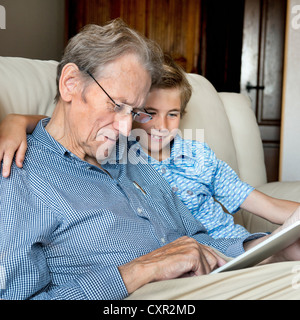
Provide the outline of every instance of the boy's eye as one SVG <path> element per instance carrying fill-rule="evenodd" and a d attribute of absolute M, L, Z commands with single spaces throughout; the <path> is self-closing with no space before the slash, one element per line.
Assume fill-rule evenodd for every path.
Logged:
<path fill-rule="evenodd" d="M 179 113 L 173 113 L 169 114 L 170 117 L 175 118 L 179 116 Z"/>

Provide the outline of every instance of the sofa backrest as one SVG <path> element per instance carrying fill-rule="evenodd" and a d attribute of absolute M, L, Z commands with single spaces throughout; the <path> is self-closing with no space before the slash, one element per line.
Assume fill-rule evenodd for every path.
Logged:
<path fill-rule="evenodd" d="M 188 74 L 188 79 L 193 88 L 192 96 L 187 106 L 185 114 L 182 119 L 180 128 L 182 132 L 186 129 L 192 129 L 193 135 L 193 139 L 198 140 L 203 138 L 199 134 L 200 129 L 204 129 L 204 140 L 212 149 L 216 154 L 216 156 L 227 163 L 239 174 L 236 152 L 229 121 L 223 104 L 217 92 L 210 82 L 202 76 L 194 74 Z"/>
<path fill-rule="evenodd" d="M 54 108 L 54 98 L 56 94 L 56 68 L 58 63 L 55 61 L 45 61 L 11 57 L 0 57 L 0 120 L 2 120 L 4 116 L 10 113 L 31 114 L 38 114 L 51 115 Z"/>

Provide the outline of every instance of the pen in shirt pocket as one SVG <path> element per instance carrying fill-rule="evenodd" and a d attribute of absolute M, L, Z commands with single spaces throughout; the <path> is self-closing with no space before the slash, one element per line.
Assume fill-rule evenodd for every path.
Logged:
<path fill-rule="evenodd" d="M 141 186 L 135 181 L 133 181 L 134 186 L 138 189 L 145 195 L 147 194 Z"/>

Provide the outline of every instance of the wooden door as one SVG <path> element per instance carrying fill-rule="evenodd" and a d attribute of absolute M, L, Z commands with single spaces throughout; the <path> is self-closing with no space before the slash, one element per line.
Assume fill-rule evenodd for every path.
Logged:
<path fill-rule="evenodd" d="M 241 92 L 250 96 L 253 109 L 256 115 L 263 142 L 268 181 L 278 181 L 280 137 L 283 69 L 286 8 L 286 0 L 245 0 L 244 28 L 243 33 L 242 61 L 241 72 Z"/>
<path fill-rule="evenodd" d="M 102 25 L 111 20 L 120 17 L 131 27 L 138 31 L 147 37 L 158 42 L 164 51 L 170 53 L 177 63 L 181 64 L 186 72 L 197 72 L 199 56 L 200 22 L 201 0 L 75 0 L 77 1 L 70 0 L 66 2 L 67 12 L 67 34 L 66 39 L 68 39 L 77 33 L 86 24 L 93 23 Z"/>

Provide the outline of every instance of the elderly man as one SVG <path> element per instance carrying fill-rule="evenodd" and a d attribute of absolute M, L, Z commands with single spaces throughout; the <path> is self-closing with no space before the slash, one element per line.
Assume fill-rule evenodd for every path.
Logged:
<path fill-rule="evenodd" d="M 4 299 L 122 299 L 147 283 L 190 275 L 203 275 L 226 262 L 212 248 L 228 256 L 235 257 L 265 238 L 264 233 L 241 239 L 212 239 L 172 192 L 169 186 L 158 173 L 147 164 L 124 162 L 131 155 L 125 144 L 119 143 L 115 162 L 106 161 L 115 148 L 119 135 L 128 136 L 133 120 L 146 122 L 152 117 L 142 110 L 150 85 L 160 77 L 161 53 L 157 46 L 139 35 L 117 20 L 103 27 L 89 26 L 71 40 L 58 69 L 58 84 L 57 105 L 52 118 L 42 120 L 28 140 L 28 150 L 22 169 L 14 165 L 9 179 L 1 177 L 0 192 L 0 238 L 1 254 L 0 297 Z M 282 253 L 270 259 L 285 260 Z M 298 257 L 293 251 L 293 259 Z"/>

